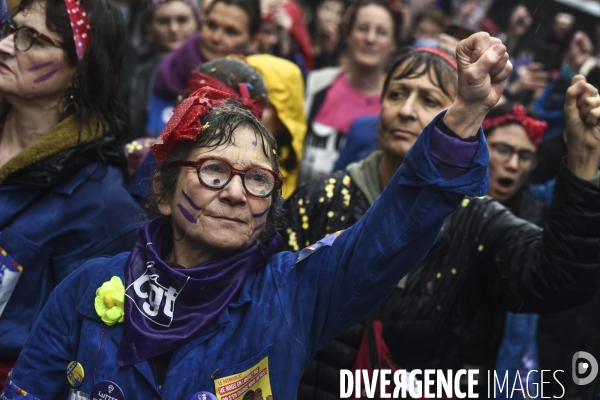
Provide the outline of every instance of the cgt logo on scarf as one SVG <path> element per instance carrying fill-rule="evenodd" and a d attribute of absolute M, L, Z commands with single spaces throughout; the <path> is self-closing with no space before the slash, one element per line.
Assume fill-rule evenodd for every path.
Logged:
<path fill-rule="evenodd" d="M 187 280 L 178 288 L 172 286 L 174 282 L 168 284 L 162 284 L 158 282 L 160 275 L 154 271 L 154 262 L 149 261 L 143 274 L 127 287 L 125 295 L 131 299 L 143 316 L 158 325 L 166 327 L 170 326 L 173 320 L 175 304 L 177 297 L 187 283 Z M 165 278 L 163 274 L 162 278 Z"/>

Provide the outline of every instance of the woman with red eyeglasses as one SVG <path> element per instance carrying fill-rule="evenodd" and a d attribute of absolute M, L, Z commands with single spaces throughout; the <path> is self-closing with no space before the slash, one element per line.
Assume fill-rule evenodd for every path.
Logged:
<path fill-rule="evenodd" d="M 0 379 L 1 383 L 15 362 L 37 318 L 54 287 L 90 258 L 105 254 L 113 255 L 129 249 L 139 229 L 141 211 L 127 193 L 124 183 L 125 161 L 119 143 L 127 132 L 122 109 L 116 101 L 123 54 L 124 25 L 119 8 L 107 0 L 22 0 L 11 21 L 5 19 L 0 26 L 0 348 Z"/>
<path fill-rule="evenodd" d="M 7 399 L 71 398 L 188 399 L 296 398 L 298 384 L 304 368 L 317 350 L 367 314 L 426 253 L 435 240 L 445 219 L 462 201 L 465 194 L 484 195 L 487 191 L 488 154 L 480 124 L 489 108 L 497 102 L 511 69 L 503 44 L 484 34 L 463 43 L 463 51 L 479 50 L 470 57 L 478 61 L 459 71 L 458 97 L 444 116 L 443 131 L 434 123 L 425 128 L 375 204 L 353 228 L 337 232 L 297 252 L 276 252 L 282 241 L 276 230 L 283 227 L 280 168 L 275 138 L 242 103 L 231 99 L 231 94 L 204 86 L 181 102 L 151 150 L 158 163 L 149 204 L 154 218 L 141 230 L 130 253 L 90 261 L 54 290 L 13 370 L 3 394 Z M 450 155 L 434 156 L 430 148 L 441 142 Z M 468 110 L 472 118 L 465 119 L 461 110 Z"/>

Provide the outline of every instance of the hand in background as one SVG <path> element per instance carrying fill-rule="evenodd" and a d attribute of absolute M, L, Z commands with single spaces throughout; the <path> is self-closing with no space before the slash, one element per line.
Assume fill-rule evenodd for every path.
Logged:
<path fill-rule="evenodd" d="M 573 37 L 569 45 L 569 49 L 567 55 L 567 62 L 570 68 L 573 72 L 578 73 L 581 67 L 585 62 L 593 53 L 593 45 L 591 40 L 587 34 L 581 31 L 577 31 Z"/>

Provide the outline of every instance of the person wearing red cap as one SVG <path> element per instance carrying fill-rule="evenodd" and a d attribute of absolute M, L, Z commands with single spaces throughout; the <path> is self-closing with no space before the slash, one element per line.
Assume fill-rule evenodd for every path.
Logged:
<path fill-rule="evenodd" d="M 362 220 L 351 229 L 331 235 L 298 252 L 276 252 L 282 240 L 276 231 L 282 228 L 281 179 L 275 139 L 253 114 L 230 94 L 205 86 L 181 102 L 151 150 L 159 165 L 153 181 L 154 194 L 151 198 L 156 217 L 141 230 L 130 253 L 92 260 L 55 289 L 9 379 L 3 396 L 8 399 L 67 398 L 70 392 L 79 398 L 96 397 L 99 384 L 130 399 L 187 399 L 203 393 L 222 399 L 240 398 L 259 387 L 262 398 L 293 399 L 304 368 L 318 349 L 366 315 L 425 254 L 434 242 L 445 219 L 468 195 L 486 194 L 488 154 L 480 124 L 488 110 L 497 102 L 512 68 L 501 41 L 480 35 L 458 45 L 463 53 L 486 49 L 473 63 L 465 61 L 459 75 L 459 95 L 446 113 L 436 115 L 436 121 L 446 120 L 443 132 L 434 123 L 426 126 L 376 204 Z M 81 384 L 75 388 L 67 379 L 65 366 L 74 360 L 86 374 Z M 441 143 L 453 157 L 432 150 Z"/>

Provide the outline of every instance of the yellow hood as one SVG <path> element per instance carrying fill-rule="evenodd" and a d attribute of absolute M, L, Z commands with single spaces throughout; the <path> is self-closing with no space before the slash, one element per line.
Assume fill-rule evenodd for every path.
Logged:
<path fill-rule="evenodd" d="M 304 109 L 304 83 L 300 69 L 293 63 L 287 60 L 267 54 L 247 56 L 245 60 L 261 74 L 266 84 L 269 102 L 273 105 L 281 122 L 286 126 L 292 137 L 292 146 L 300 163 L 303 153 L 303 146 L 307 128 L 307 124 Z M 292 171 L 281 170 L 285 183 L 283 189 L 283 197 L 287 199 L 297 187 L 298 167 Z M 285 152 L 282 148 L 281 157 L 285 158 Z"/>

